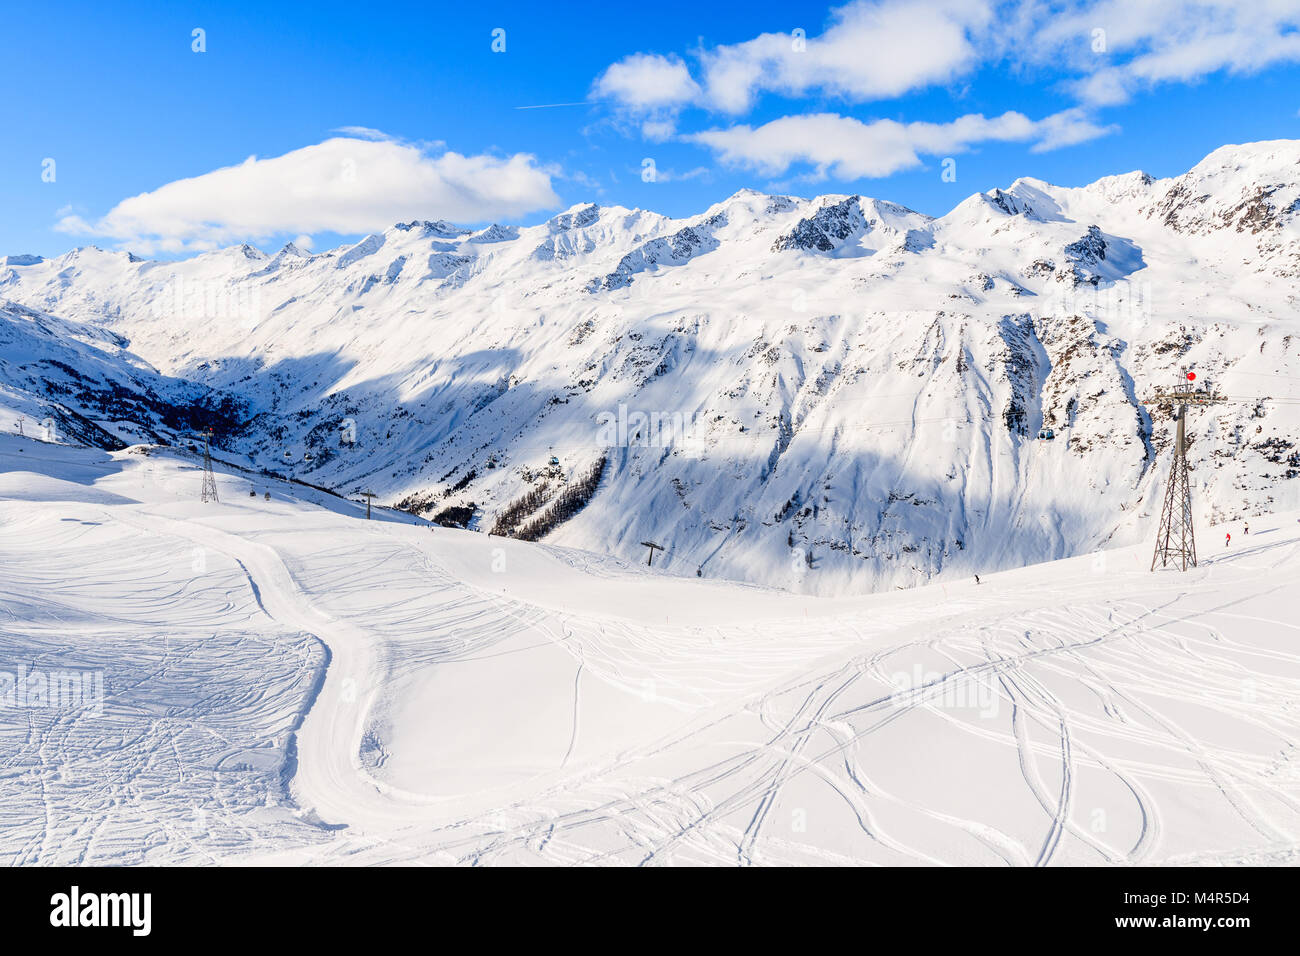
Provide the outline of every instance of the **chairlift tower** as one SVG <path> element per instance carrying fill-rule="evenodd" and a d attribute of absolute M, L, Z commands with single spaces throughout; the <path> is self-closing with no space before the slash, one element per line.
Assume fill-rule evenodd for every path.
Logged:
<path fill-rule="evenodd" d="M 210 439 L 214 431 L 210 428 L 202 433 L 204 444 L 204 455 L 201 497 L 202 502 L 219 502 L 218 493 L 211 461 L 210 450 Z"/>
<path fill-rule="evenodd" d="M 1182 380 L 1173 387 L 1156 387 L 1154 397 L 1144 400 L 1143 404 L 1155 411 L 1168 412 L 1177 423 L 1172 462 L 1155 545 L 1151 570 L 1155 570 L 1157 563 L 1163 568 L 1173 564 L 1183 571 L 1197 566 L 1189 471 L 1186 455 L 1185 424 L 1189 409 L 1194 406 L 1207 406 L 1223 402 L 1227 399 L 1205 384 L 1195 386 L 1196 373 L 1184 371 Z"/>

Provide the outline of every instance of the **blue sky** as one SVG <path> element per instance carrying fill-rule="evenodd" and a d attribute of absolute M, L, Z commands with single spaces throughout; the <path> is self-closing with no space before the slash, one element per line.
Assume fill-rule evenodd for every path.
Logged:
<path fill-rule="evenodd" d="M 595 201 L 688 216 L 744 187 L 802 195 L 861 191 L 938 216 L 968 195 L 1030 175 L 1068 186 L 1137 167 L 1159 176 L 1178 174 L 1224 143 L 1300 136 L 1300 0 L 1109 2 L 862 0 L 850 3 L 458 4 L 64 4 L 12 6 L 0 42 L 10 92 L 1 162 L 0 252 L 54 255 L 85 243 L 167 257 L 246 240 L 273 247 L 295 237 L 319 250 L 401 219 L 536 222 L 576 202 Z"/>

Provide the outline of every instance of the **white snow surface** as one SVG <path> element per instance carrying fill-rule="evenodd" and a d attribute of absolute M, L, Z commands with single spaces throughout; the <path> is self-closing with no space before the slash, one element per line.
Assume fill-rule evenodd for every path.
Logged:
<path fill-rule="evenodd" d="M 1148 541 L 1158 514 L 1172 425 L 1139 401 L 1189 367 L 1233 399 L 1190 418 L 1195 493 L 1205 521 L 1300 508 L 1300 455 L 1296 447 L 1300 260 L 1300 140 L 1223 146 L 1184 175 L 1162 180 L 1134 172 L 1067 189 L 1030 179 L 968 198 L 937 220 L 868 196 L 798 198 L 743 191 L 696 216 L 675 220 L 647 211 L 581 204 L 539 226 L 462 229 L 446 222 L 409 222 L 320 255 L 289 246 L 271 256 L 246 244 L 170 263 L 85 247 L 59 257 L 8 256 L 0 265 L 0 328 L 8 337 L 0 364 L 0 430 L 53 415 L 77 441 L 109 447 L 96 428 L 124 442 L 176 441 L 209 424 L 223 456 L 278 470 L 287 450 L 298 477 L 350 494 L 366 489 L 432 517 L 451 506 L 474 507 L 471 527 L 486 530 L 505 506 L 544 482 L 553 492 L 604 454 L 609 467 L 591 504 L 544 540 L 637 562 L 647 539 L 665 546 L 655 567 L 672 575 L 744 581 L 826 596 L 889 590 Z M 356 442 L 339 442 L 346 421 L 355 423 Z"/>
<path fill-rule="evenodd" d="M 364 506 L 219 465 L 220 503 L 200 503 L 195 457 L 146 445 L 112 452 L 0 435 L 0 672 L 73 670 L 102 676 L 101 706 L 50 707 L 15 700 L 0 708 L 0 859 L 7 863 L 983 864 L 987 865 L 1293 863 L 1300 857 L 1300 777 L 1296 772 L 1300 670 L 1294 586 L 1300 567 L 1300 518 L 1283 512 L 1201 529 L 1202 566 L 1189 572 L 1150 572 L 1148 544 L 874 595 L 824 598 L 735 583 L 674 577 L 584 551 L 440 528 L 383 508 L 366 522 Z"/>

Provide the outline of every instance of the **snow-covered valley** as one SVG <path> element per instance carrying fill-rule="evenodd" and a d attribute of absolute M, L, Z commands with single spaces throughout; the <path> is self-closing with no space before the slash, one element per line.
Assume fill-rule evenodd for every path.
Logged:
<path fill-rule="evenodd" d="M 348 247 L 313 255 L 290 245 L 273 255 L 242 245 L 171 263 L 85 247 L 53 260 L 22 256 L 1 260 L 0 430 L 50 421 L 64 439 L 98 445 L 184 439 L 211 426 L 220 455 L 351 494 L 365 490 L 438 521 L 487 531 L 531 494 L 515 532 L 632 561 L 645 559 L 644 540 L 664 546 L 655 565 L 674 575 L 743 581 L 828 596 L 908 587 L 1140 542 L 1151 537 L 1172 427 L 1140 402 L 1188 366 L 1232 399 L 1189 422 L 1196 497 L 1205 521 L 1300 508 L 1296 339 L 1300 257 L 1300 140 L 1222 147 L 1185 175 L 1161 181 L 1135 172 L 1068 189 L 1029 179 L 968 198 L 938 220 L 859 195 L 801 199 L 744 191 L 692 218 L 672 220 L 648 211 L 580 205 L 537 226 L 465 230 L 443 222 L 405 222 Z M 553 520 L 564 491 L 595 469 L 595 494 L 568 521 Z"/>

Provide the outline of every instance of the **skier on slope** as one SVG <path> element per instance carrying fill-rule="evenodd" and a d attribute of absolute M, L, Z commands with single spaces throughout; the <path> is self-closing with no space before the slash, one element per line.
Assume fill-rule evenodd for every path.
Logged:
<path fill-rule="evenodd" d="M 1249 533 L 1249 527 L 1247 522 L 1244 526 L 1244 533 L 1248 535 Z"/>
<path fill-rule="evenodd" d="M 978 573 L 974 575 L 975 579 L 975 583 L 978 585 L 981 583 L 980 580 Z"/>
<path fill-rule="evenodd" d="M 1225 537 L 1225 549 L 1230 545 L 1231 536 L 1229 531 Z"/>

